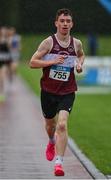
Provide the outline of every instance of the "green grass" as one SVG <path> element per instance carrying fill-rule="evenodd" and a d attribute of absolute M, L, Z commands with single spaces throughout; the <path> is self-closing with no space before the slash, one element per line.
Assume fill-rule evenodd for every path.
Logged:
<path fill-rule="evenodd" d="M 42 72 L 42 70 L 40 69 L 31 69 L 28 64 L 24 63 L 23 63 L 19 65 L 19 74 L 26 80 L 28 84 L 33 90 L 35 94 L 39 96 L 40 94 L 40 79 Z"/>
<path fill-rule="evenodd" d="M 42 40 L 48 36 L 49 35 L 22 35 L 22 46 L 21 59 L 24 61 L 29 61 L 32 55 L 37 49 L 38 46 Z"/>
<path fill-rule="evenodd" d="M 111 174 L 111 157 L 110 153 L 111 149 L 111 145 L 110 141 L 111 137 L 111 114 L 110 110 L 111 100 L 111 94 L 107 94 L 109 95 L 77 95 L 76 101 L 71 114 L 70 117 L 68 126 L 69 128 L 69 133 L 71 137 L 75 139 L 76 142 L 85 154 L 93 161 L 97 168 L 98 168 L 105 174 Z"/>
<path fill-rule="evenodd" d="M 99 35 L 98 42 L 99 43 L 98 54 L 100 56 L 111 56 L 111 36 L 102 36 L 100 37 Z"/>
<path fill-rule="evenodd" d="M 111 105 L 111 94 L 103 95 L 81 95 L 77 94 L 74 106 L 69 119 L 68 124 L 69 133 L 71 137 L 75 139 L 76 142 L 81 149 L 87 156 L 90 160 L 91 159 L 96 166 L 98 168 L 105 174 L 111 174 L 111 157 L 110 153 L 111 149 L 111 145 L 110 141 L 111 137 L 111 114 L 110 109 Z M 30 69 L 28 65 L 30 58 L 37 48 L 38 44 L 48 35 L 33 35 L 29 36 L 23 36 L 22 41 L 22 59 L 23 63 L 20 64 L 19 68 L 19 72 L 22 77 L 26 80 L 34 92 L 39 96 L 40 94 L 40 84 L 41 70 L 39 69 Z M 100 46 L 99 47 L 99 51 L 98 53 L 101 57 L 102 55 L 107 56 L 111 55 L 111 37 L 101 36 L 103 37 L 99 37 Z M 84 49 L 85 49 L 85 53 L 87 54 L 87 40 L 85 36 L 81 35 L 76 35 L 76 37 L 78 37 L 82 40 Z"/>

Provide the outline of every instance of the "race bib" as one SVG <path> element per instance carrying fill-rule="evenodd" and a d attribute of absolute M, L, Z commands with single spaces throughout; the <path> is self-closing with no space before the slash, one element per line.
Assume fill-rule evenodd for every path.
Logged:
<path fill-rule="evenodd" d="M 55 66 L 52 66 L 50 70 L 49 77 L 56 80 L 64 81 L 68 81 L 70 74 L 70 69 L 72 68 L 69 67 L 59 66 L 53 65 Z"/>

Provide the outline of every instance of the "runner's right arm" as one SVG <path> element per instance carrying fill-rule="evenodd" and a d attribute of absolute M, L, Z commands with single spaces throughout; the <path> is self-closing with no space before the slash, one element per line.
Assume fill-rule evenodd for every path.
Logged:
<path fill-rule="evenodd" d="M 64 62 L 64 56 L 62 55 L 58 56 L 56 59 L 44 61 L 42 58 L 44 58 L 42 57 L 49 53 L 52 45 L 51 40 L 52 39 L 48 38 L 43 41 L 42 42 L 38 48 L 38 49 L 34 54 L 31 59 L 29 65 L 31 68 L 42 68 L 50 66 L 57 64 L 60 64 Z"/>

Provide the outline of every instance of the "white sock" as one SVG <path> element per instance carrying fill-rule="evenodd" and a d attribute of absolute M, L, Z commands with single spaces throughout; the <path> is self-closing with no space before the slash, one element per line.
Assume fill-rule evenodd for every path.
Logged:
<path fill-rule="evenodd" d="M 63 156 L 61 156 L 57 155 L 56 157 L 55 164 L 61 164 L 62 166 L 63 162 Z"/>

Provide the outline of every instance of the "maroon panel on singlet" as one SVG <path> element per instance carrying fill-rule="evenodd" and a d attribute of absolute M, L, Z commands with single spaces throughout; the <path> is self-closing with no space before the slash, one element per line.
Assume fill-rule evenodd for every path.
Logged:
<path fill-rule="evenodd" d="M 50 78 L 49 76 L 51 68 L 53 67 L 51 66 L 43 68 L 43 75 L 41 79 L 41 89 L 43 89 L 45 91 L 58 95 L 63 95 L 71 93 L 77 90 L 77 86 L 75 78 L 74 69 L 74 68 L 73 66 L 70 70 L 70 74 L 67 81 L 64 81 Z M 54 34 L 52 37 L 53 41 L 53 46 L 50 52 L 50 54 L 58 54 L 65 55 L 76 56 L 73 40 L 73 37 L 70 38 L 70 43 L 68 47 L 66 48 L 61 47 L 56 38 Z"/>

